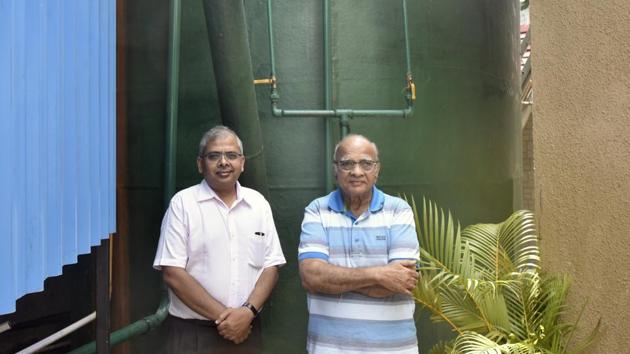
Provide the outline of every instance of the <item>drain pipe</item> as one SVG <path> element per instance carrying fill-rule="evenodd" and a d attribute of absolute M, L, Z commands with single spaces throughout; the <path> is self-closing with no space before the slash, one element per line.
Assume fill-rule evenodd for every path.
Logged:
<path fill-rule="evenodd" d="M 17 354 L 28 354 L 35 353 L 62 338 L 66 336 L 96 319 L 96 310 L 89 315 L 78 321 L 53 334 L 34 344 L 16 353 Z M 96 348 L 96 344 L 94 341 L 94 348 Z"/>
<path fill-rule="evenodd" d="M 330 48 L 331 29 L 330 16 L 331 12 L 330 7 L 330 0 L 324 0 L 323 5 L 323 51 L 324 91 L 324 110 L 332 110 L 332 55 Z M 326 194 L 334 189 L 332 177 L 332 160 L 331 162 L 333 152 L 332 145 L 331 119 L 327 118 L 324 118 L 325 130 L 325 174 Z M 269 15 L 272 11 L 268 11 Z"/>
<path fill-rule="evenodd" d="M 245 171 L 241 177 L 241 181 L 244 185 L 255 189 L 264 195 L 268 196 L 267 177 L 262 138 L 255 91 L 247 29 L 243 0 L 203 0 L 207 28 L 220 107 L 223 123 L 233 129 L 242 138 L 247 161 Z"/>
<path fill-rule="evenodd" d="M 168 294 L 162 294 L 161 302 L 155 314 L 148 316 L 110 334 L 109 341 L 111 347 L 138 335 L 146 333 L 158 327 L 164 320 L 168 314 L 168 309 L 169 301 Z M 90 354 L 96 352 L 96 342 L 91 342 L 68 353 L 69 354 Z"/>
<path fill-rule="evenodd" d="M 165 164 L 164 169 L 165 173 L 164 198 L 165 207 L 168 207 L 171 198 L 175 192 L 176 155 L 177 139 L 178 106 L 179 98 L 179 81 L 181 30 L 181 0 L 171 0 L 171 14 L 169 40 L 169 60 L 167 90 L 167 107 L 165 146 Z"/>

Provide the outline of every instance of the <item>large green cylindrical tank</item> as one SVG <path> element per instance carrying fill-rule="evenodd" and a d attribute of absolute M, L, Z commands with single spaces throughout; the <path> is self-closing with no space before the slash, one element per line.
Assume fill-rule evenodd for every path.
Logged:
<path fill-rule="evenodd" d="M 513 207 L 513 185 L 518 182 L 519 106 L 520 73 L 518 65 L 518 1 L 408 1 L 408 15 L 412 69 L 417 87 L 417 99 L 413 116 L 407 119 L 387 118 L 355 118 L 350 121 L 351 132 L 367 135 L 379 145 L 382 169 L 378 185 L 391 194 L 404 193 L 418 197 L 426 196 L 451 209 L 463 223 L 497 221 L 508 215 Z M 323 193 L 325 164 L 332 160 L 324 154 L 324 125 L 320 119 L 290 118 L 273 118 L 263 102 L 268 96 L 268 89 L 259 89 L 258 99 L 261 109 L 272 202 L 289 264 L 284 268 L 280 284 L 275 294 L 266 333 L 271 353 L 285 352 L 304 340 L 306 311 L 304 293 L 300 288 L 295 254 L 299 236 L 302 206 Z M 405 107 L 403 92 L 405 71 L 402 17 L 402 1 L 351 0 L 331 2 L 333 89 L 334 108 L 401 109 Z M 320 2 L 275 0 L 274 8 L 275 49 L 281 108 L 323 108 L 322 35 L 322 7 Z M 263 1 L 250 4 L 251 42 L 256 75 L 260 77 L 268 74 L 266 33 Z M 425 353 L 437 340 L 451 335 L 447 327 L 433 325 L 424 313 L 418 324 L 421 353 Z"/>
<path fill-rule="evenodd" d="M 382 168 L 379 184 L 386 192 L 429 197 L 452 211 L 463 223 L 499 221 L 520 202 L 514 198 L 514 186 L 519 184 L 519 122 L 518 1 L 462 0 L 428 1 L 408 0 L 411 65 L 417 88 L 417 98 L 412 118 L 355 118 L 350 121 L 351 132 L 367 135 L 379 145 Z M 325 122 L 320 118 L 276 118 L 271 115 L 268 87 L 256 87 L 271 203 L 287 261 L 272 299 L 264 310 L 265 344 L 267 353 L 299 353 L 305 351 L 307 311 L 305 292 L 301 289 L 297 266 L 297 250 L 303 207 L 313 199 L 326 193 L 326 165 L 332 160 L 325 153 Z M 159 176 L 151 177 L 161 166 L 160 160 L 146 154 L 150 151 L 164 151 L 160 145 L 163 125 L 158 112 L 150 117 L 144 108 L 161 103 L 160 79 L 146 78 L 147 69 L 160 73 L 164 64 L 152 65 L 141 59 L 144 52 L 165 53 L 166 36 L 149 31 L 156 20 L 146 16 L 157 8 L 152 0 L 135 0 L 128 17 L 129 31 L 136 31 L 127 69 L 136 92 L 129 92 L 130 180 L 132 187 L 130 202 L 131 216 L 133 243 L 130 248 L 132 267 L 132 318 L 154 312 L 147 300 L 153 297 L 158 305 L 158 274 L 149 269 L 157 241 L 162 203 L 150 202 L 159 196 Z M 403 92 L 405 69 L 401 0 L 348 0 L 331 2 L 333 90 L 334 108 L 389 109 L 404 108 Z M 324 108 L 322 2 L 309 0 L 273 0 L 276 64 L 281 109 L 320 109 Z M 184 2 L 181 63 L 177 186 L 182 188 L 199 181 L 193 162 L 197 141 L 205 129 L 221 121 L 202 6 L 200 2 Z M 245 1 L 254 78 L 265 78 L 270 74 L 265 0 Z M 450 335 L 446 327 L 433 325 L 424 314 L 418 324 L 421 353 L 425 353 L 438 339 Z M 146 352 L 158 345 L 157 336 L 136 341 L 134 352 Z M 142 94 L 147 81 L 151 81 L 149 93 Z"/>

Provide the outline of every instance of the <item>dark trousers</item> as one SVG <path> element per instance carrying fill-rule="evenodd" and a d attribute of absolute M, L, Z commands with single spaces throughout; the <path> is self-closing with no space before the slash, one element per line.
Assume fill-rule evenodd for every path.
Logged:
<path fill-rule="evenodd" d="M 219 333 L 213 321 L 209 321 L 189 319 L 183 319 L 169 315 L 164 324 L 166 328 L 167 335 L 166 344 L 163 349 L 162 354 L 239 354 L 262 353 L 262 345 L 261 324 L 259 318 L 256 318 L 253 323 L 253 327 L 249 336 L 246 341 L 238 345 L 222 337 Z"/>

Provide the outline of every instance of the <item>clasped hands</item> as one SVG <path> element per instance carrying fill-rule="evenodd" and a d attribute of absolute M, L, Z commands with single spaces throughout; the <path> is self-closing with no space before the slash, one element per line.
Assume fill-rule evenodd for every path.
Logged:
<path fill-rule="evenodd" d="M 247 307 L 240 307 L 238 308 L 227 308 L 221 313 L 215 322 L 217 326 L 218 333 L 224 338 L 233 342 L 239 344 L 245 341 L 251 332 L 252 324 L 254 317 L 253 313 Z"/>
<path fill-rule="evenodd" d="M 390 263 L 386 266 L 380 267 L 379 272 L 379 285 L 394 293 L 399 293 L 411 295 L 413 290 L 416 286 L 419 276 L 418 272 L 416 270 L 416 261 L 410 260 L 406 260 L 402 261 Z"/>

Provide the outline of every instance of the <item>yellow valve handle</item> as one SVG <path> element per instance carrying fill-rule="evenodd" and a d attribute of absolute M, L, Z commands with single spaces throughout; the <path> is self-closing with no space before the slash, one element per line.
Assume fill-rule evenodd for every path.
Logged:
<path fill-rule="evenodd" d="M 271 84 L 275 83 L 273 79 L 255 79 L 254 81 L 254 85 Z"/>
<path fill-rule="evenodd" d="M 412 82 L 410 82 L 411 96 L 411 100 L 414 101 L 416 100 L 416 88 L 414 83 Z"/>

